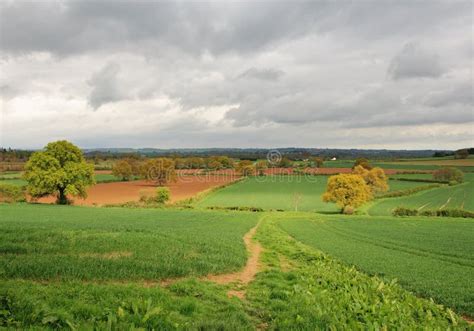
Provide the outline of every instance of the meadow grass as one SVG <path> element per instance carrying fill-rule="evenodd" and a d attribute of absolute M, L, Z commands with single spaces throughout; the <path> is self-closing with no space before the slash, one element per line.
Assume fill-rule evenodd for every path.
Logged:
<path fill-rule="evenodd" d="M 301 242 L 324 252 L 367 273 L 377 275 L 389 281 L 396 278 L 402 286 L 418 295 L 428 298 L 432 298 L 437 302 L 453 308 L 459 313 L 474 316 L 474 284 L 471 279 L 474 272 L 474 242 L 471 237 L 474 232 L 474 223 L 470 220 L 462 219 L 373 217 L 361 216 L 307 216 L 281 219 L 278 224 L 286 232 Z"/>
<path fill-rule="evenodd" d="M 336 205 L 322 202 L 321 197 L 326 188 L 327 176 L 273 176 L 251 177 L 243 181 L 216 191 L 210 194 L 203 199 L 197 202 L 196 206 L 204 208 L 216 206 L 225 207 L 258 207 L 268 210 L 295 210 L 297 205 L 298 210 L 305 211 L 336 212 L 338 209 Z"/>
<path fill-rule="evenodd" d="M 212 212 L 203 211 L 111 208 L 95 208 L 64 206 L 16 204 L 0 206 L 0 279 L 66 280 L 157 280 L 165 278 L 198 275 L 236 270 L 245 264 L 247 256 L 242 237 L 256 223 L 257 215 L 250 213 Z"/>

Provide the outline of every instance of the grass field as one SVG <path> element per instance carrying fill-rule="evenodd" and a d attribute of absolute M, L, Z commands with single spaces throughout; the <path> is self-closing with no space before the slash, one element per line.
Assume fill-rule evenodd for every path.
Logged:
<path fill-rule="evenodd" d="M 462 184 L 453 186 L 445 186 L 425 191 L 420 192 L 414 195 L 377 200 L 368 208 L 368 213 L 371 215 L 391 215 L 393 210 L 398 207 L 415 208 L 419 210 L 448 209 L 448 208 L 457 209 L 474 210 L 474 174 L 466 174 L 465 177 L 466 182 Z"/>
<path fill-rule="evenodd" d="M 402 286 L 424 297 L 432 297 L 438 302 L 454 308 L 459 312 L 474 316 L 474 284 L 471 279 L 474 272 L 474 242 L 471 237 L 474 232 L 474 224 L 471 220 L 459 219 L 434 219 L 428 220 L 421 218 L 400 219 L 396 218 L 352 217 L 337 217 L 329 216 L 319 217 L 309 216 L 305 218 L 281 219 L 279 225 L 294 238 L 310 246 L 323 251 L 366 272 L 379 275 L 388 280 L 398 279 Z"/>
<path fill-rule="evenodd" d="M 433 180 L 433 175 L 430 173 L 421 173 L 419 174 L 398 174 L 390 175 L 389 178 L 392 179 L 403 178 L 412 179 L 429 180 Z"/>
<path fill-rule="evenodd" d="M 197 206 L 203 208 L 215 206 L 232 207 L 236 206 L 243 207 L 258 207 L 268 210 L 294 210 L 297 203 L 298 210 L 305 211 L 336 212 L 338 209 L 336 205 L 322 202 L 320 197 L 326 188 L 327 176 L 266 176 L 262 177 L 251 177 L 245 180 L 212 193 L 197 203 Z"/>
<path fill-rule="evenodd" d="M 416 187 L 429 185 L 433 183 L 428 183 L 411 181 L 393 180 L 389 180 L 388 183 L 389 187 L 389 191 L 387 192 L 397 191 L 401 191 L 409 189 Z"/>
<path fill-rule="evenodd" d="M 431 158 L 426 159 L 421 159 L 411 160 L 409 159 L 401 161 L 370 161 L 371 165 L 385 169 L 410 170 L 414 170 L 429 171 L 438 169 L 446 166 L 458 168 L 466 172 L 474 172 L 474 159 L 457 160 L 451 159 L 434 160 Z M 324 167 L 333 168 L 351 168 L 354 164 L 355 161 L 351 160 L 338 160 L 336 161 L 328 161 L 324 162 Z"/>
<path fill-rule="evenodd" d="M 216 212 L 138 210 L 128 209 L 109 209 L 20 204 L 9 206 L 0 204 L 0 279 L 56 279 L 79 280 L 116 279 L 152 280 L 189 275 L 204 275 L 212 272 L 234 270 L 244 265 L 247 256 L 241 238 L 256 222 L 255 214 L 241 213 L 237 214 Z"/>
<path fill-rule="evenodd" d="M 427 300 L 417 298 L 398 286 L 364 274 L 314 249 L 303 246 L 290 238 L 274 222 L 275 215 L 296 215 L 291 213 L 268 214 L 235 212 L 70 207 L 19 204 L 15 205 L 0 205 L 1 278 L 0 287 L 0 325 L 14 329 L 104 329 L 221 330 L 290 329 L 371 329 L 375 328 L 404 329 L 422 328 L 463 329 L 467 326 L 457 315 Z M 241 236 L 257 223 L 257 218 L 261 222 L 255 239 L 263 245 L 262 268 L 250 284 L 220 285 L 195 277 L 238 269 L 245 263 L 246 255 Z M 149 280 L 177 277 L 169 286 L 153 283 Z M 229 295 L 230 291 L 246 291 L 245 301 Z"/>
<path fill-rule="evenodd" d="M 197 206 L 202 208 L 218 206 L 229 207 L 258 207 L 268 210 L 280 210 L 294 211 L 298 195 L 300 196 L 300 201 L 298 201 L 298 210 L 303 211 L 313 211 L 329 213 L 338 211 L 338 207 L 334 204 L 322 202 L 321 198 L 326 188 L 328 176 L 267 176 L 265 177 L 252 177 L 238 183 L 212 193 L 197 203 Z M 389 183 L 390 188 L 389 191 L 395 191 L 404 190 L 419 186 L 430 185 L 427 183 L 406 181 L 390 180 Z"/>

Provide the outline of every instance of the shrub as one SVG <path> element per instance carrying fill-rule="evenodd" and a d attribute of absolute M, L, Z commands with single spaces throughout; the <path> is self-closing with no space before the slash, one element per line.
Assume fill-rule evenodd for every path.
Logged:
<path fill-rule="evenodd" d="M 160 187 L 156 189 L 155 202 L 160 203 L 166 203 L 170 198 L 170 192 L 169 188 L 165 187 Z"/>
<path fill-rule="evenodd" d="M 170 200 L 170 193 L 169 188 L 165 187 L 158 187 L 156 190 L 155 195 L 151 196 L 148 195 L 142 192 L 140 192 L 140 202 L 150 205 L 157 204 L 163 204 Z"/>
<path fill-rule="evenodd" d="M 459 183 L 463 182 L 464 175 L 463 172 L 458 169 L 454 168 L 446 167 L 447 168 L 442 168 L 433 172 L 433 178 L 437 180 L 449 182 L 454 181 Z"/>
<path fill-rule="evenodd" d="M 393 216 L 418 216 L 441 217 L 455 217 L 470 218 L 474 218 L 474 212 L 464 210 L 460 209 L 451 209 L 429 210 L 419 211 L 416 209 L 412 209 L 401 207 L 397 207 L 393 212 Z"/>
<path fill-rule="evenodd" d="M 26 200 L 25 191 L 23 187 L 7 184 L 0 184 L 0 201 L 5 202 L 11 203 L 18 202 L 25 202 Z"/>
<path fill-rule="evenodd" d="M 418 215 L 418 211 L 417 209 L 413 209 L 402 207 L 397 207 L 397 208 L 393 210 L 393 215 L 396 216 L 416 216 Z"/>

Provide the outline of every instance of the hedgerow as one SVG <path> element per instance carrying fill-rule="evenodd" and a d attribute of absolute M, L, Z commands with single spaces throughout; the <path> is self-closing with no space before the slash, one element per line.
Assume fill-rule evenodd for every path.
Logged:
<path fill-rule="evenodd" d="M 419 216 L 442 217 L 453 217 L 470 218 L 474 218 L 474 212 L 469 211 L 460 209 L 449 209 L 427 210 L 419 211 L 418 209 L 414 209 L 401 207 L 399 207 L 393 210 L 393 216 Z"/>

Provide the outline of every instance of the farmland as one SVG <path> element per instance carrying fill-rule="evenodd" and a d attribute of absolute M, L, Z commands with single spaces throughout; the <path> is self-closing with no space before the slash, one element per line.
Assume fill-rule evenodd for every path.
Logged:
<path fill-rule="evenodd" d="M 58 206 L 41 203 L 0 204 L 0 312 L 0 326 L 45 329 L 127 329 L 131 326 L 149 329 L 316 329 L 361 329 L 383 327 L 391 329 L 465 329 L 469 326 L 460 316 L 474 317 L 472 274 L 474 268 L 473 245 L 471 238 L 474 223 L 468 219 L 428 217 L 391 217 L 392 209 L 399 206 L 414 208 L 461 208 L 472 211 L 473 174 L 465 172 L 465 183 L 451 186 L 443 183 L 432 183 L 432 173 L 397 173 L 389 168 L 389 191 L 402 196 L 391 198 L 377 198 L 357 211 L 358 215 L 341 215 L 339 206 L 322 201 L 329 174 L 351 172 L 351 168 L 314 169 L 317 175 L 298 174 L 298 170 L 287 168 L 268 168 L 265 176 L 239 177 L 233 168 L 208 172 L 198 169 L 181 169 L 176 182 L 165 183 L 172 193 L 169 205 L 152 206 L 123 204 L 156 193 L 157 183 L 140 179 L 122 182 L 108 171 L 96 171 L 95 178 L 98 183 L 88 189 L 88 199 L 74 198 L 74 206 Z M 3 182 L 22 181 L 18 172 L 6 174 Z M 260 209 L 265 212 L 225 211 L 237 207 Z M 53 196 L 38 200 L 49 204 L 55 201 Z M 429 189 L 409 195 L 405 193 L 424 187 Z"/>
<path fill-rule="evenodd" d="M 472 239 L 473 224 L 471 220 L 459 219 L 438 219 L 428 220 L 421 218 L 408 219 L 356 217 L 345 219 L 337 217 L 327 217 L 301 216 L 282 218 L 279 225 L 294 238 L 310 246 L 325 252 L 365 272 L 378 275 L 389 281 L 396 278 L 402 286 L 421 296 L 434 298 L 438 302 L 454 308 L 458 311 L 472 316 L 474 312 L 474 286 L 472 279 L 474 268 L 474 243 Z"/>
<path fill-rule="evenodd" d="M 327 176 L 297 176 L 283 176 L 276 176 L 253 177 L 236 184 L 214 192 L 197 203 L 197 207 L 207 208 L 216 206 L 227 207 L 255 207 L 262 208 L 266 210 L 293 210 L 297 209 L 303 211 L 314 211 L 326 213 L 336 212 L 339 209 L 335 205 L 322 202 L 321 197 L 326 188 Z M 421 186 L 429 185 L 429 183 L 394 180 L 389 180 L 390 191 L 399 191 Z M 411 175 L 403 175 L 408 178 Z"/>
<path fill-rule="evenodd" d="M 37 279 L 95 280 L 100 279 L 160 279 L 188 275 L 200 275 L 218 271 L 233 270 L 244 264 L 246 259 L 245 249 L 241 241 L 242 236 L 257 222 L 254 214 L 233 214 L 185 211 L 172 211 L 134 210 L 107 208 L 60 207 L 44 205 L 16 205 L 12 206 L 0 205 L 1 221 L 1 268 L 0 275 L 4 278 Z M 179 264 L 172 263 L 177 260 L 184 262 Z"/>
<path fill-rule="evenodd" d="M 69 207 L 18 204 L 0 206 L 1 220 L 2 263 L 0 293 L 4 325 L 43 328 L 105 328 L 122 329 L 132 325 L 145 328 L 162 327 L 169 329 L 254 329 L 266 324 L 269 328 L 284 329 L 296 326 L 301 329 L 315 328 L 320 329 L 348 327 L 360 328 L 381 323 L 392 328 L 412 328 L 422 326 L 429 328 L 466 327 L 465 323 L 451 312 L 429 301 L 415 297 L 398 285 L 362 273 L 315 249 L 300 244 L 287 236 L 279 226 L 280 218 L 299 214 L 270 214 L 210 211 Z M 245 264 L 246 256 L 242 238 L 259 220 L 259 226 L 255 238 L 264 248 L 256 277 L 248 285 L 236 283 L 217 284 L 205 275 L 236 271 Z M 244 293 L 246 300 L 234 297 L 232 293 Z M 450 233 L 442 238 L 450 239 Z"/>
<path fill-rule="evenodd" d="M 439 188 L 435 188 L 427 191 L 423 191 L 411 196 L 407 196 L 396 198 L 392 198 L 375 201 L 368 211 L 370 215 L 391 215 L 392 211 L 397 207 L 415 208 L 419 210 L 434 209 L 440 209 L 455 208 L 469 210 L 474 210 L 474 174 L 465 174 L 465 178 L 466 182 L 455 186 L 444 186 Z"/>
<path fill-rule="evenodd" d="M 298 209 L 304 211 L 336 212 L 338 208 L 334 205 L 321 202 L 321 196 L 325 189 L 327 180 L 327 176 L 265 176 L 263 177 L 252 177 L 236 184 L 214 192 L 197 203 L 197 206 L 203 208 L 216 206 L 231 207 L 237 206 L 242 207 L 257 207 L 269 210 L 271 209 L 292 210 Z"/>

